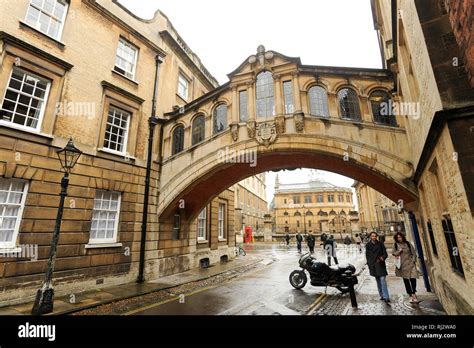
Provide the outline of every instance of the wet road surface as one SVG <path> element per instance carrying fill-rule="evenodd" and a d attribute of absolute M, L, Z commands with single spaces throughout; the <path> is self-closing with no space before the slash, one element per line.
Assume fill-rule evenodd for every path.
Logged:
<path fill-rule="evenodd" d="M 296 290 L 290 284 L 288 279 L 290 272 L 298 268 L 298 260 L 300 256 L 293 245 L 289 248 L 276 245 L 251 245 L 246 247 L 248 253 L 265 256 L 262 262 L 265 266 L 260 269 L 214 287 L 200 290 L 186 295 L 176 294 L 177 298 L 143 308 L 127 313 L 129 315 L 304 315 L 311 311 L 312 307 L 324 298 L 325 288 L 312 286 L 308 283 L 302 290 Z M 360 261 L 361 255 L 354 253 L 347 254 L 339 251 L 339 264 L 350 262 L 356 265 Z M 321 261 L 326 261 L 325 255 L 321 249 L 317 249 L 314 256 Z M 344 299 L 350 302 L 347 294 Z"/>

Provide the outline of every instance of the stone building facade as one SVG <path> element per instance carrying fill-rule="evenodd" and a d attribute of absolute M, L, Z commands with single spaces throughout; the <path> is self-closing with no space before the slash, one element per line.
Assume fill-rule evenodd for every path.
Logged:
<path fill-rule="evenodd" d="M 359 222 L 360 231 L 369 233 L 373 231 L 380 233 L 383 232 L 387 235 L 392 235 L 398 231 L 405 232 L 405 224 L 403 215 L 397 204 L 379 192 L 373 189 L 369 186 L 356 180 L 352 186 L 355 190 L 358 204 Z"/>
<path fill-rule="evenodd" d="M 265 173 L 262 173 L 243 180 L 233 186 L 235 201 L 235 227 L 236 233 L 242 234 L 246 227 L 251 227 L 253 232 L 258 234 L 262 234 L 264 230 L 264 217 L 268 212 L 268 205 L 266 195 L 266 188 Z"/>
<path fill-rule="evenodd" d="M 0 1 L 0 205 L 1 209 L 0 246 L 0 300 L 3 304 L 30 300 L 43 279 L 59 202 L 60 181 L 63 174 L 55 152 L 71 138 L 83 153 L 71 175 L 62 224 L 54 276 L 56 293 L 61 294 L 136 280 L 138 268 L 148 132 L 148 119 L 151 115 L 156 61 L 161 59 L 156 110 L 158 117 L 214 89 L 218 84 L 176 31 L 165 15 L 158 11 L 152 20 L 143 20 L 135 16 L 115 1 L 94 0 L 74 1 Z M 157 206 L 160 160 L 159 151 L 160 127 L 155 128 L 146 251 L 146 278 L 154 277 L 198 266 L 201 260 L 195 255 L 189 256 L 185 265 L 177 265 L 171 256 L 190 247 L 159 234 Z M 209 228 L 217 231 L 219 202 L 227 202 L 225 219 L 230 235 L 233 231 L 233 192 L 225 191 L 209 203 L 210 215 Z M 211 236 L 209 249 L 215 249 L 217 237 Z M 27 253 L 31 247 L 37 248 L 35 255 Z"/>
<path fill-rule="evenodd" d="M 334 235 L 335 238 L 341 239 L 348 235 L 359 232 L 359 228 L 358 224 L 359 218 L 353 202 L 353 193 L 350 188 L 338 187 L 330 183 L 317 179 L 313 179 L 306 183 L 280 184 L 277 176 L 275 187 L 275 192 L 272 212 L 275 218 L 275 223 L 274 230 L 275 234 L 312 233 L 319 236 L 323 233 Z"/>
<path fill-rule="evenodd" d="M 418 231 L 431 286 L 439 297 L 446 311 L 451 314 L 474 314 L 474 274 L 473 243 L 474 173 L 472 165 L 474 149 L 474 96 L 472 85 L 472 1 L 429 0 L 425 1 L 398 0 L 394 1 L 372 1 L 375 27 L 378 31 L 384 64 L 395 73 L 395 86 L 393 93 L 396 100 L 420 107 L 419 115 L 404 114 L 414 169 L 413 181 L 419 190 L 419 201 L 417 205 L 406 207 L 412 214 L 414 227 Z"/>

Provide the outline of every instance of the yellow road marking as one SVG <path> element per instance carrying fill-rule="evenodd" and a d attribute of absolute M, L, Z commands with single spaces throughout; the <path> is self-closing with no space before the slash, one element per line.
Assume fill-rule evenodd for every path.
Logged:
<path fill-rule="evenodd" d="M 327 296 L 327 294 L 321 294 L 316 300 L 309 308 L 309 311 L 305 314 L 307 315 L 311 315 L 314 313 L 321 303 Z"/>

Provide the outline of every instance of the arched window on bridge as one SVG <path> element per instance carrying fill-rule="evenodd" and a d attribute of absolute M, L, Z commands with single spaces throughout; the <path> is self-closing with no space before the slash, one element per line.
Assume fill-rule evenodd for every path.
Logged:
<path fill-rule="evenodd" d="M 274 90 L 274 82 L 273 78 L 272 73 L 268 71 L 265 71 L 260 73 L 257 77 L 256 84 L 256 98 L 257 118 L 263 118 L 275 115 Z"/>
<path fill-rule="evenodd" d="M 294 216 L 299 216 L 300 218 L 301 214 L 301 213 L 297 211 L 297 212 L 294 213 Z"/>
<path fill-rule="evenodd" d="M 192 145 L 198 144 L 198 143 L 202 142 L 205 138 L 205 119 L 203 115 L 198 115 L 200 116 L 195 117 L 192 123 Z"/>
<path fill-rule="evenodd" d="M 308 210 L 305 215 L 308 216 L 313 216 L 313 213 L 312 212 Z"/>
<path fill-rule="evenodd" d="M 173 130 L 172 143 L 172 155 L 174 155 L 183 151 L 184 147 L 184 126 L 180 125 L 181 126 L 176 127 L 174 131 Z"/>
<path fill-rule="evenodd" d="M 329 117 L 328 99 L 326 90 L 320 86 L 314 86 L 309 89 L 308 94 L 310 114 L 313 116 Z"/>
<path fill-rule="evenodd" d="M 340 114 L 342 119 L 352 120 L 357 121 L 361 121 L 361 115 L 359 101 L 357 93 L 352 89 L 348 88 L 344 88 L 339 91 L 337 95 L 340 108 Z"/>
<path fill-rule="evenodd" d="M 215 108 L 214 111 L 213 116 L 214 134 L 216 134 L 224 131 L 227 127 L 227 107 L 225 104 L 221 104 Z"/>
<path fill-rule="evenodd" d="M 392 109 L 393 104 L 390 95 L 386 92 L 381 90 L 377 90 L 372 92 L 369 98 L 371 106 L 373 117 L 375 122 L 378 123 L 391 126 L 397 126 L 395 114 L 394 116 Z"/>

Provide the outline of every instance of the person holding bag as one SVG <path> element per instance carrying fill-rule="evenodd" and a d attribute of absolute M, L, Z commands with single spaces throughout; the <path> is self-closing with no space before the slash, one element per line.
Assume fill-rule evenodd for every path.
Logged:
<path fill-rule="evenodd" d="M 416 260 L 417 258 L 415 250 L 411 243 L 407 241 L 405 236 L 400 231 L 394 235 L 394 243 L 392 255 L 396 257 L 396 263 L 395 275 L 402 278 L 409 298 L 409 303 L 420 303 L 416 295 L 416 288 L 418 275 L 418 271 L 416 267 Z"/>

